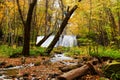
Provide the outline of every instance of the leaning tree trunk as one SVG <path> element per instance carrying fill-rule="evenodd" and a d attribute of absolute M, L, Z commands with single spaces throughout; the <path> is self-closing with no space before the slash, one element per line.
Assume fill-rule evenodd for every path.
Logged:
<path fill-rule="evenodd" d="M 36 46 L 41 46 L 42 44 L 43 43 L 51 36 L 53 32 L 52 32 L 47 35 L 45 35 L 43 39 L 36 44 Z"/>
<path fill-rule="evenodd" d="M 24 42 L 22 54 L 25 56 L 29 56 L 30 40 L 30 34 L 31 24 L 33 11 L 35 6 L 37 2 L 37 0 L 33 0 L 32 4 L 31 2 L 30 5 L 28 12 L 26 21 L 24 21 L 22 14 L 22 12 L 20 8 L 19 1 L 20 0 L 17 0 L 18 9 L 20 14 L 20 16 L 22 20 L 24 28 Z"/>
<path fill-rule="evenodd" d="M 75 5 L 70 11 L 67 12 L 69 13 L 67 13 L 65 18 L 62 23 L 59 30 L 58 31 L 50 45 L 48 46 L 45 52 L 48 56 L 49 55 L 55 45 L 59 39 L 59 38 L 63 31 L 68 22 L 68 21 L 73 13 L 77 8 L 79 6 Z"/>

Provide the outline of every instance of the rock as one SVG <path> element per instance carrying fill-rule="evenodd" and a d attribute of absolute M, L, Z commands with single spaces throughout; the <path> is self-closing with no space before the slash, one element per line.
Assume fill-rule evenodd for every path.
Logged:
<path fill-rule="evenodd" d="M 21 64 L 25 64 L 26 60 L 27 59 L 23 56 L 22 58 L 21 56 Z"/>
<path fill-rule="evenodd" d="M 6 65 L 6 62 L 0 62 L 0 69 L 1 67 Z"/>
<path fill-rule="evenodd" d="M 13 66 L 15 65 L 9 64 L 11 65 L 7 65 L 5 68 L 15 67 Z"/>
<path fill-rule="evenodd" d="M 2 74 L 6 74 L 6 71 L 0 71 L 0 77 Z"/>
<path fill-rule="evenodd" d="M 40 66 L 42 64 L 39 62 L 35 62 L 34 66 Z"/>
<path fill-rule="evenodd" d="M 4 77 L 4 80 L 14 80 L 12 78 L 7 76 L 8 77 Z"/>
<path fill-rule="evenodd" d="M 105 73 L 104 71 L 106 77 L 110 78 L 110 77 L 114 76 L 115 78 L 116 75 L 120 75 L 120 62 L 115 62 L 114 60 L 114 62 L 107 64 L 104 69 Z M 120 80 L 120 76 L 116 77 L 119 78 L 116 80 Z"/>
<path fill-rule="evenodd" d="M 24 72 L 23 77 L 27 77 L 31 74 L 29 73 L 25 73 Z"/>

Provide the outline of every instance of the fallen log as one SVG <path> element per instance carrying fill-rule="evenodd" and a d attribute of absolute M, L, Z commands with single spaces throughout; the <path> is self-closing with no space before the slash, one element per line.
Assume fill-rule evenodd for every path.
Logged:
<path fill-rule="evenodd" d="M 59 67 L 59 68 L 62 72 L 66 72 L 71 70 L 82 66 L 85 65 L 85 62 L 80 62 L 82 61 L 78 62 L 78 64 L 74 65 L 70 65 L 62 67 Z M 93 60 L 87 62 L 90 63 L 94 66 L 98 64 L 99 63 L 98 59 L 94 58 Z"/>
<path fill-rule="evenodd" d="M 88 63 L 84 65 L 83 66 L 72 70 L 61 75 L 56 78 L 59 80 L 71 80 L 84 75 L 90 70 L 93 74 L 97 74 L 97 73 L 92 64 Z"/>
<path fill-rule="evenodd" d="M 58 68 L 63 72 L 66 72 L 79 67 L 83 66 L 82 62 L 81 64 L 73 65 L 62 67 Z"/>

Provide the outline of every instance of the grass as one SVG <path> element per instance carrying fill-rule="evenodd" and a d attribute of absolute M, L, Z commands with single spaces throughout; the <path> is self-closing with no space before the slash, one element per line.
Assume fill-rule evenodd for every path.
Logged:
<path fill-rule="evenodd" d="M 20 49 L 14 50 L 13 48 L 6 45 L 1 45 L 0 48 L 0 56 L 3 57 L 7 57 L 13 54 L 14 52 L 19 50 Z"/>
<path fill-rule="evenodd" d="M 98 48 L 98 52 L 91 51 L 90 54 L 92 56 L 105 57 L 109 57 L 115 59 L 120 59 L 120 50 L 118 49 L 108 47 L 104 47 L 100 46 Z"/>
<path fill-rule="evenodd" d="M 60 47 L 54 48 L 54 51 L 53 49 L 52 53 L 59 52 L 57 53 L 61 52 L 59 53 L 65 53 L 65 55 L 70 56 L 78 56 L 82 55 L 85 56 L 83 55 L 87 56 L 92 55 L 90 56 L 95 56 L 104 57 L 102 56 L 106 57 L 110 57 L 114 59 L 120 59 L 120 50 L 118 49 L 107 47 L 105 47 L 99 46 L 97 50 L 98 50 L 98 53 L 95 49 L 94 50 L 95 46 L 91 47 L 91 50 L 89 54 L 89 47 L 87 46 L 83 46 L 81 47 Z M 8 57 L 14 54 L 21 53 L 22 51 L 22 47 L 19 47 L 15 48 L 17 47 L 12 47 L 5 45 L 0 45 L 0 57 Z M 30 51 L 30 55 L 38 56 L 41 55 L 46 55 L 44 54 L 45 48 L 39 47 L 31 47 Z"/>
<path fill-rule="evenodd" d="M 69 47 L 69 50 L 65 52 L 65 55 L 70 56 L 77 56 L 81 54 L 81 51 L 79 47 Z"/>
<path fill-rule="evenodd" d="M 37 56 L 41 55 L 44 56 L 46 55 L 44 54 L 45 48 L 39 47 L 38 47 L 34 47 L 30 49 L 30 55 Z"/>
<path fill-rule="evenodd" d="M 0 45 L 0 57 L 10 57 L 11 55 L 15 55 L 22 52 L 22 47 L 18 47 L 16 48 L 5 45 Z M 38 56 L 39 55 L 44 55 L 44 52 L 45 48 L 37 47 L 32 47 L 30 50 L 30 55 Z"/>
<path fill-rule="evenodd" d="M 58 50 L 56 51 L 62 51 L 62 52 L 66 54 L 64 55 L 71 56 L 82 56 L 80 55 L 85 56 L 90 56 L 88 55 L 92 56 L 105 57 L 109 57 L 115 59 L 120 59 L 120 49 L 113 48 L 109 47 L 97 46 L 99 47 L 93 46 L 90 47 L 90 52 L 89 50 L 89 46 L 83 46 L 81 47 L 64 47 L 58 48 L 54 51 Z"/>

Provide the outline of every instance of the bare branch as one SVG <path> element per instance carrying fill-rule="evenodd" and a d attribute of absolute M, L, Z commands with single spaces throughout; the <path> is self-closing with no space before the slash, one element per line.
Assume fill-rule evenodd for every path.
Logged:
<path fill-rule="evenodd" d="M 19 0 L 15 0 L 17 1 L 18 10 L 22 21 L 23 25 L 25 25 L 25 22 L 23 18 L 22 11 L 20 7 Z"/>

